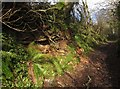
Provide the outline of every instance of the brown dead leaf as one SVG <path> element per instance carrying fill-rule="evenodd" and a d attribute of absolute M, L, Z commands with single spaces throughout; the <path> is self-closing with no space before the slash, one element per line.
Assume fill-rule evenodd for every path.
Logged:
<path fill-rule="evenodd" d="M 27 63 L 28 69 L 28 74 L 33 83 L 36 84 L 37 82 L 37 81 L 34 74 L 33 64 L 32 61 L 28 61 Z"/>

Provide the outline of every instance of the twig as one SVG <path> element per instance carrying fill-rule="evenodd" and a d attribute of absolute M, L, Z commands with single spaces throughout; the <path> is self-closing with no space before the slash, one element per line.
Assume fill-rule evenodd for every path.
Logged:
<path fill-rule="evenodd" d="M 21 8 L 17 10 L 16 10 L 12 13 L 9 15 L 9 18 L 15 14 L 15 13 L 20 11 L 21 9 Z"/>
<path fill-rule="evenodd" d="M 88 74 L 88 82 L 85 84 L 87 88 L 85 89 L 89 89 L 90 88 L 91 78 Z"/>
<path fill-rule="evenodd" d="M 17 25 L 10 22 L 5 22 L 16 27 L 21 26 L 23 24 L 23 20 L 21 23 Z"/>
<path fill-rule="evenodd" d="M 41 12 L 45 12 L 49 10 L 55 9 L 59 9 L 57 7 L 54 7 L 50 8 L 43 10 L 42 9 L 36 10 L 34 11 Z"/>
<path fill-rule="evenodd" d="M 21 32 L 25 32 L 25 30 L 22 30 L 12 27 L 6 23 L 0 20 L 0 22 L 7 26 L 8 27 L 16 31 Z"/>
<path fill-rule="evenodd" d="M 23 18 L 23 16 L 20 17 L 15 20 L 9 22 L 9 23 L 13 23 L 18 21 L 19 20 Z"/>
<path fill-rule="evenodd" d="M 3 19 L 4 15 L 6 18 L 6 14 L 7 16 L 9 12 L 10 13 L 12 9 L 9 9 L 5 14 L 0 17 L 0 19 Z"/>
<path fill-rule="evenodd" d="M 37 16 L 38 14 L 40 18 L 43 24 L 44 24 L 44 22 L 41 16 L 41 14 L 33 10 L 31 10 L 26 13 L 32 12 L 37 14 Z"/>

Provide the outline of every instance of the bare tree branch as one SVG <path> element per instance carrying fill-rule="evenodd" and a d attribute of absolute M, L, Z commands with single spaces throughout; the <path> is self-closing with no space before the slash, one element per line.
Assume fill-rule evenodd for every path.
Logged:
<path fill-rule="evenodd" d="M 3 20 L 4 18 L 5 17 L 9 17 L 6 15 L 10 15 L 9 14 L 12 10 L 13 9 L 9 9 L 4 15 L 1 16 L 3 17 L 0 17 L 0 20 L 2 18 Z"/>
<path fill-rule="evenodd" d="M 7 26 L 8 27 L 16 31 L 21 32 L 25 32 L 25 30 L 22 30 L 12 27 L 4 22 L 0 20 L 0 22 Z"/>

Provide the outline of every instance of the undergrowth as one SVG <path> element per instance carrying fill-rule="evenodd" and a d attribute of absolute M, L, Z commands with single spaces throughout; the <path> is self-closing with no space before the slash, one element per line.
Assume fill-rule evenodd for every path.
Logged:
<path fill-rule="evenodd" d="M 58 76 L 64 74 L 64 71 L 68 71 L 72 70 L 73 66 L 74 65 L 80 61 L 81 60 L 77 58 L 75 53 L 75 49 L 69 46 L 68 48 L 70 52 L 65 56 L 52 56 L 48 54 L 44 54 L 35 49 L 30 46 L 31 47 L 26 48 L 22 45 L 18 43 L 10 36 L 8 36 L 4 34 L 2 34 L 2 43 L 3 47 L 1 51 L 0 52 L 2 55 L 2 86 L 5 87 L 42 87 L 44 83 L 44 80 L 47 79 L 54 80 L 55 76 Z M 33 65 L 33 72 L 37 81 L 34 85 L 30 77 L 28 72 L 29 68 L 27 64 L 28 61 L 31 61 Z M 35 44 L 30 43 L 33 45 Z"/>

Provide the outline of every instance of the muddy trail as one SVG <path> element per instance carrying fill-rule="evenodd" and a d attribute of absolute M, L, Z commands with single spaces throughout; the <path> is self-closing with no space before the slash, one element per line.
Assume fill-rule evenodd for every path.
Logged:
<path fill-rule="evenodd" d="M 120 58 L 118 58 L 117 51 L 117 44 L 114 42 L 109 42 L 109 43 L 96 47 L 94 51 L 90 52 L 91 53 L 87 56 L 82 56 L 81 58 L 81 62 L 75 66 L 74 65 L 74 70 L 70 72 L 65 72 L 65 74 L 61 76 L 59 76 L 54 80 L 53 85 L 57 87 L 76 87 L 76 88 L 80 87 L 84 87 L 88 89 L 92 87 L 100 87 L 104 88 L 109 87 L 113 89 L 115 89 L 120 88 Z M 49 84 L 44 86 L 49 87 L 50 87 Z"/>

